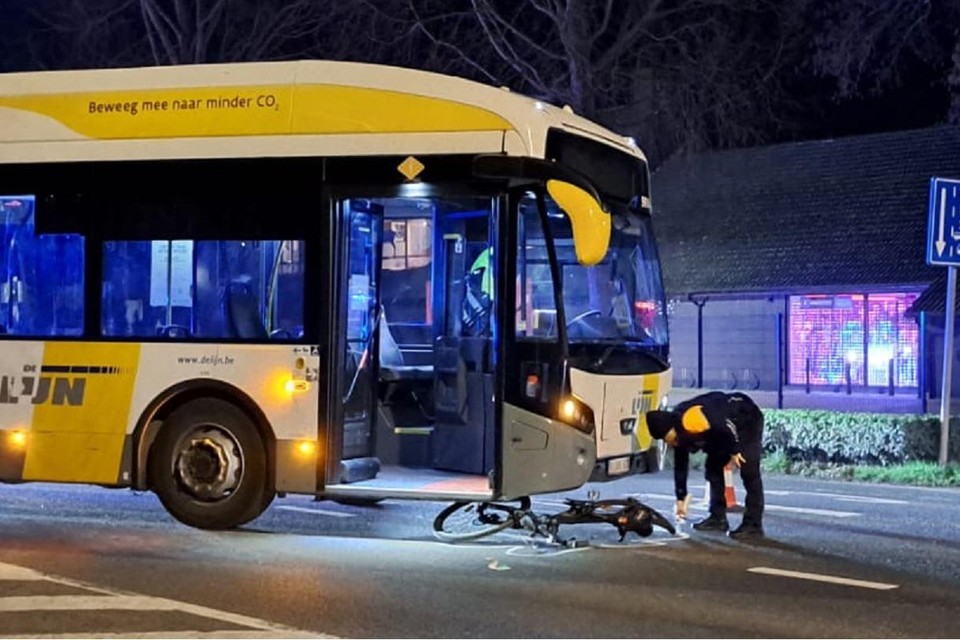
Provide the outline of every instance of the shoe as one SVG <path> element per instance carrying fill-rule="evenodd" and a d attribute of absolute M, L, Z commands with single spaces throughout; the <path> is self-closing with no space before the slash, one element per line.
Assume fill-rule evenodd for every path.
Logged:
<path fill-rule="evenodd" d="M 754 524 L 742 524 L 736 529 L 728 533 L 729 537 L 736 540 L 745 540 L 743 541 L 758 540 L 764 538 L 765 536 L 762 526 Z"/>
<path fill-rule="evenodd" d="M 707 532 L 726 532 L 730 528 L 726 517 L 712 514 L 705 519 L 693 524 L 693 528 L 698 531 Z"/>

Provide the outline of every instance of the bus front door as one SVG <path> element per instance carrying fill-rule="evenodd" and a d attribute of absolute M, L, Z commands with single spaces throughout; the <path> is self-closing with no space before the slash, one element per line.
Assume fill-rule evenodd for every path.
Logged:
<path fill-rule="evenodd" d="M 495 282 L 490 208 L 472 211 L 439 212 L 436 236 L 438 262 L 435 268 L 435 344 L 434 357 L 435 379 L 435 419 L 432 448 L 434 468 L 477 475 L 489 475 L 495 467 L 494 355 L 493 332 Z"/>
<path fill-rule="evenodd" d="M 367 199 L 354 198 L 339 200 L 342 247 L 340 254 L 338 342 L 340 349 L 338 369 L 340 396 L 328 438 L 327 488 L 335 495 L 417 496 L 491 498 L 491 476 L 496 467 L 495 357 L 494 340 L 494 199 L 486 196 L 389 196 Z"/>
<path fill-rule="evenodd" d="M 383 207 L 366 199 L 341 200 L 340 210 L 347 240 L 344 259 L 344 276 L 341 282 L 345 304 L 341 304 L 342 363 L 339 387 L 342 431 L 331 433 L 330 445 L 340 450 L 329 452 L 333 469 L 328 468 L 327 473 L 333 484 L 355 482 L 375 477 L 380 465 L 373 455 L 374 442 L 375 396 L 378 359 L 376 355 L 378 327 L 381 320 L 379 286 Z"/>

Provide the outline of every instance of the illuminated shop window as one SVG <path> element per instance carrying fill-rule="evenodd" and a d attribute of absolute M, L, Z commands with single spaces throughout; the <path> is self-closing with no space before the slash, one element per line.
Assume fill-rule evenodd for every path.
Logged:
<path fill-rule="evenodd" d="M 890 361 L 893 360 L 893 385 L 898 386 L 917 387 L 917 355 L 919 340 L 918 325 L 914 319 L 904 317 L 905 311 L 910 308 L 919 294 L 869 294 L 867 307 L 869 332 L 867 348 L 867 385 L 889 385 L 889 375 Z"/>
<path fill-rule="evenodd" d="M 896 387 L 915 387 L 917 383 L 918 328 L 914 320 L 903 315 L 917 297 L 918 293 L 885 293 L 881 294 L 859 294 L 791 296 L 789 310 L 789 380 L 791 384 L 838 385 L 846 383 L 847 368 L 852 385 L 887 386 L 892 381 Z"/>

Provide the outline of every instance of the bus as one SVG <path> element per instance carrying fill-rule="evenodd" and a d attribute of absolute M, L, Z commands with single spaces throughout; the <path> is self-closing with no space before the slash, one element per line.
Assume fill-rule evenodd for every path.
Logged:
<path fill-rule="evenodd" d="M 571 112 L 509 91 L 450 76 L 384 66 L 326 60 L 3 74 L 0 80 L 0 481 L 80 483 L 154 491 L 173 518 L 198 528 L 234 528 L 260 515 L 277 495 L 300 494 L 363 504 L 388 498 L 487 501 L 558 491 L 656 468 L 644 413 L 665 403 L 671 380 L 663 287 L 651 218 L 649 171 L 638 145 Z"/>

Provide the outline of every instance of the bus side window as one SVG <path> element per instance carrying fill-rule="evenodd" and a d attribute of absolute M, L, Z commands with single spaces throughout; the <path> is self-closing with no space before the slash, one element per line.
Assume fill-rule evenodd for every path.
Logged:
<path fill-rule="evenodd" d="M 0 326 L 3 334 L 40 337 L 53 336 L 80 336 L 83 332 L 83 308 L 84 237 L 76 234 L 35 234 L 35 198 L 31 196 L 0 196 Z"/>
<path fill-rule="evenodd" d="M 299 339 L 303 336 L 304 242 L 297 240 L 245 240 L 233 241 L 154 240 L 106 242 L 104 246 L 103 299 L 101 328 L 103 335 L 175 338 L 217 338 L 262 341 L 268 339 Z"/>

